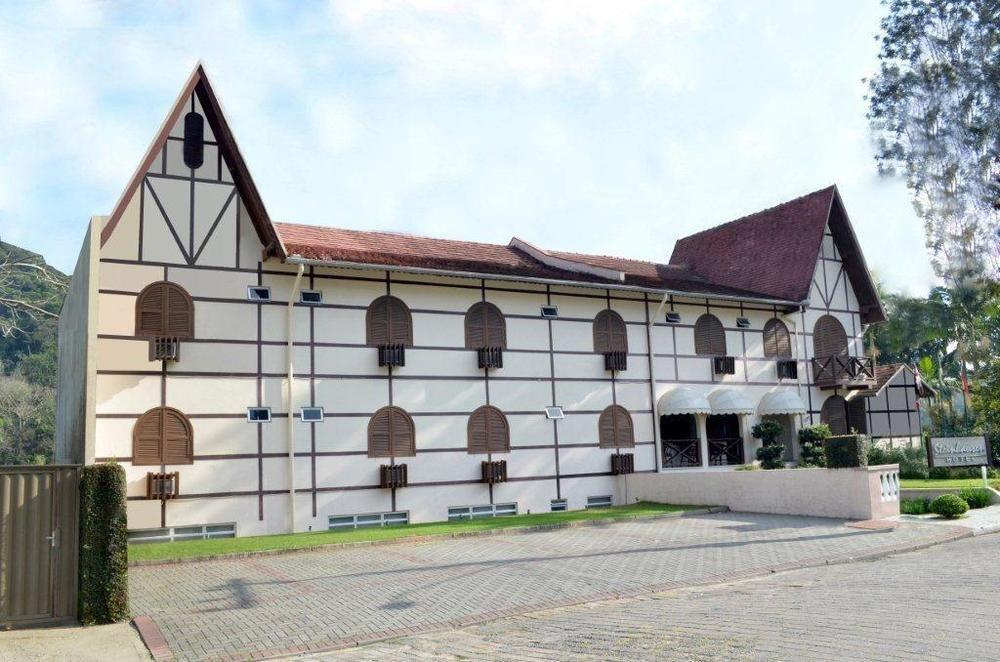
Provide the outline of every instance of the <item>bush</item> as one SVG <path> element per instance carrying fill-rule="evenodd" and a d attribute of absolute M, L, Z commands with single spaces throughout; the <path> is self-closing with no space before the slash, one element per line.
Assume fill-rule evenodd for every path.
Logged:
<path fill-rule="evenodd" d="M 740 465 L 735 468 L 736 471 L 752 471 L 759 470 L 760 466 L 754 462 L 750 464 L 746 464 Z"/>
<path fill-rule="evenodd" d="M 901 458 L 899 462 L 900 470 L 900 477 L 906 479 L 924 479 L 928 477 L 929 470 L 927 465 L 926 450 L 922 444 L 915 446 L 901 449 Z"/>
<path fill-rule="evenodd" d="M 86 625 L 118 622 L 129 619 L 127 568 L 126 481 L 124 469 L 116 463 L 90 465 L 82 468 L 80 488 L 80 567 L 78 609 L 79 620 Z"/>
<path fill-rule="evenodd" d="M 991 492 L 985 488 L 964 488 L 960 490 L 959 497 L 965 501 L 971 509 L 985 508 L 991 504 Z"/>
<path fill-rule="evenodd" d="M 977 478 L 981 478 L 981 468 L 976 465 L 971 467 L 936 467 L 930 470 L 929 477 L 933 479 L 950 479 Z M 987 477 L 991 479 L 998 477 L 997 469 L 992 467 L 987 467 Z"/>
<path fill-rule="evenodd" d="M 774 420 L 765 420 L 753 426 L 751 433 L 754 438 L 762 440 L 762 446 L 756 450 L 756 455 L 763 469 L 781 469 L 785 467 L 783 457 L 785 450 L 784 444 L 781 443 L 780 438 L 784 428 Z"/>
<path fill-rule="evenodd" d="M 901 514 L 919 515 L 930 513 L 930 499 L 924 498 L 926 499 L 905 499 L 900 501 L 900 510 Z"/>
<path fill-rule="evenodd" d="M 867 466 L 867 443 L 863 436 L 855 434 L 828 437 L 824 442 L 824 446 L 828 468 L 850 468 Z"/>
<path fill-rule="evenodd" d="M 948 519 L 956 519 L 965 513 L 969 508 L 968 503 L 959 496 L 952 494 L 943 494 L 934 499 L 930 504 L 930 511 Z"/>
<path fill-rule="evenodd" d="M 831 436 L 831 432 L 829 426 L 825 424 L 819 424 L 801 428 L 798 433 L 801 450 L 799 467 L 826 467 L 826 458 L 823 443 L 825 439 Z"/>

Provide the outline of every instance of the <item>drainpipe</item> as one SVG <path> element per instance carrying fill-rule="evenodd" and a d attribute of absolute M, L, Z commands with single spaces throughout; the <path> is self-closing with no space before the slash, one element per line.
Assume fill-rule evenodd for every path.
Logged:
<path fill-rule="evenodd" d="M 296 514 L 295 500 L 294 431 L 293 398 L 293 378 L 294 372 L 293 365 L 294 355 L 293 324 L 294 304 L 304 269 L 304 264 L 299 264 L 292 289 L 290 293 L 287 305 L 287 380 L 286 384 L 287 404 L 287 415 L 286 419 L 287 427 L 288 470 L 289 482 L 289 504 L 288 508 L 289 524 L 289 533 L 295 533 Z"/>
<path fill-rule="evenodd" d="M 659 420 L 656 396 L 656 383 L 654 367 L 655 363 L 653 340 L 653 329 L 656 321 L 661 314 L 669 296 L 669 292 L 664 292 L 660 303 L 654 315 L 649 318 L 646 331 L 647 336 L 648 367 L 650 383 L 651 405 L 653 422 L 654 446 L 654 457 L 656 464 L 656 473 L 662 472 L 661 443 L 659 437 Z"/>

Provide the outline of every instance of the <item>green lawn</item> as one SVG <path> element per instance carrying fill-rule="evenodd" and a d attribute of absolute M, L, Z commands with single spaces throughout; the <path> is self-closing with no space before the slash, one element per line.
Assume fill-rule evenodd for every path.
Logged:
<path fill-rule="evenodd" d="M 703 508 L 703 506 L 681 506 L 644 502 L 640 502 L 633 505 L 553 513 L 531 514 L 451 522 L 442 522 L 330 532 L 317 532 L 207 540 L 196 540 L 167 543 L 129 544 L 129 561 L 169 560 L 205 556 L 271 550 L 288 550 L 303 549 L 330 544 L 396 539 L 414 536 L 463 533 L 505 528 L 556 524 L 586 520 L 610 520 L 634 518 Z"/>
<path fill-rule="evenodd" d="M 952 488 L 975 487 L 983 487 L 983 482 L 981 478 L 964 478 L 960 479 L 900 479 L 900 487 L 905 489 L 916 488 Z M 1000 480 L 994 479 L 989 482 L 994 489 L 1000 489 Z"/>

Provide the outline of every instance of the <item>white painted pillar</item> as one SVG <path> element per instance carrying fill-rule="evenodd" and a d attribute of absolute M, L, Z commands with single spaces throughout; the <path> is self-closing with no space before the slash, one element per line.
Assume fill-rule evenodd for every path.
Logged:
<path fill-rule="evenodd" d="M 740 434 L 743 441 L 744 459 L 744 464 L 751 464 L 756 458 L 756 454 L 757 440 L 753 439 L 750 433 L 751 423 L 749 415 L 741 414 L 738 416 L 740 424 Z"/>
<path fill-rule="evenodd" d="M 698 432 L 700 451 L 701 466 L 706 469 L 709 465 L 709 455 L 707 433 L 707 414 L 696 414 L 696 420 Z"/>

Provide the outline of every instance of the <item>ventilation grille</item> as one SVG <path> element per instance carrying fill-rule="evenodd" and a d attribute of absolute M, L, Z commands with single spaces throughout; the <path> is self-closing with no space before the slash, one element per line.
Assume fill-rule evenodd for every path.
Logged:
<path fill-rule="evenodd" d="M 715 374 L 725 375 L 726 374 L 730 375 L 735 374 L 735 357 L 729 356 L 718 356 L 714 358 L 713 365 Z"/>
<path fill-rule="evenodd" d="M 405 345 L 401 344 L 388 344 L 378 346 L 378 366 L 405 366 Z"/>
<path fill-rule="evenodd" d="M 626 454 L 616 454 L 611 456 L 611 470 L 612 474 L 617 475 L 630 474 L 634 473 L 634 455 L 630 453 Z"/>
<path fill-rule="evenodd" d="M 605 365 L 605 370 L 618 371 L 623 371 L 627 369 L 627 353 L 623 351 L 612 351 L 604 353 Z"/>
<path fill-rule="evenodd" d="M 406 487 L 408 484 L 408 473 L 406 464 L 399 464 L 395 465 L 380 465 L 380 488 L 395 488 Z"/>
<path fill-rule="evenodd" d="M 150 340 L 149 356 L 151 361 L 163 360 L 164 361 L 177 361 L 179 358 L 179 346 L 180 342 L 177 337 L 169 336 L 156 336 Z"/>
<path fill-rule="evenodd" d="M 777 375 L 779 379 L 797 379 L 797 362 L 794 360 L 779 360 L 777 364 Z"/>
<path fill-rule="evenodd" d="M 507 481 L 507 462 L 504 460 L 496 461 L 484 461 L 481 463 L 482 473 L 482 482 L 490 484 L 501 483 Z"/>
<path fill-rule="evenodd" d="M 503 368 L 503 352 L 502 348 L 498 346 L 493 347 L 484 347 L 477 350 L 478 354 L 478 358 L 479 368 Z"/>
<path fill-rule="evenodd" d="M 147 475 L 147 489 L 146 491 L 147 499 L 158 499 L 163 500 L 175 498 L 179 495 L 179 472 L 165 473 L 157 473 L 149 472 Z"/>

